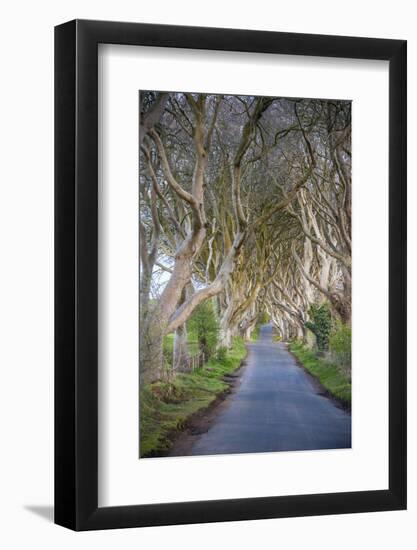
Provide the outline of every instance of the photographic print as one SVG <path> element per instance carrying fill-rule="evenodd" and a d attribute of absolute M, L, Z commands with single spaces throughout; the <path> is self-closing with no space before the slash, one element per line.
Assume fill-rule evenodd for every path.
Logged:
<path fill-rule="evenodd" d="M 351 222 L 352 214 L 351 141 L 351 100 L 248 96 L 187 92 L 139 91 L 139 458 L 351 448 Z"/>

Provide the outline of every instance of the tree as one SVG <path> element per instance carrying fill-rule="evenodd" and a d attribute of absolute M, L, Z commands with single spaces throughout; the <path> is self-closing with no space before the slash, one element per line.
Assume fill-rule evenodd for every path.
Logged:
<path fill-rule="evenodd" d="M 140 379 L 146 383 L 160 377 L 162 372 L 162 342 L 167 334 L 174 332 L 174 366 L 183 361 L 187 353 L 187 326 L 194 316 L 210 307 L 218 327 L 218 345 L 230 347 L 234 336 L 239 333 L 249 338 L 260 313 L 266 310 L 284 338 L 305 338 L 310 308 L 329 302 L 332 314 L 349 326 L 351 293 L 351 248 L 350 103 L 342 101 L 307 100 L 202 94 L 147 92 L 141 95 L 140 184 Z M 209 346 L 201 332 L 201 349 Z"/>

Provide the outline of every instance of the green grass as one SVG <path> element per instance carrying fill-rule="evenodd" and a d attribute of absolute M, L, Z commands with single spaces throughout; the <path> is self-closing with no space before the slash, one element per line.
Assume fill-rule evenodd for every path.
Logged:
<path fill-rule="evenodd" d="M 259 338 L 260 329 L 260 325 L 256 325 L 251 335 L 250 341 L 251 340 L 252 342 L 256 342 Z"/>
<path fill-rule="evenodd" d="M 183 429 L 192 415 L 210 406 L 216 398 L 225 392 L 230 385 L 223 380 L 224 376 L 231 373 L 238 368 L 246 354 L 246 349 L 242 338 L 236 338 L 231 349 L 227 353 L 225 357 L 221 362 L 214 357 L 203 367 L 192 372 L 177 375 L 172 382 L 157 382 L 147 386 L 140 393 L 140 441 L 141 457 L 148 456 L 157 456 L 171 447 L 170 435 Z"/>
<path fill-rule="evenodd" d="M 289 344 L 289 349 L 306 369 L 309 372 L 318 379 L 323 386 L 334 396 L 346 405 L 351 406 L 351 383 L 341 371 L 337 365 L 328 362 L 321 358 L 317 357 L 314 351 L 307 349 L 300 341 L 294 341 Z"/>
<path fill-rule="evenodd" d="M 171 364 L 172 360 L 174 341 L 174 332 L 165 336 L 163 344 L 164 355 L 166 358 L 168 363 Z M 187 337 L 188 354 L 191 357 L 195 356 L 199 354 L 199 348 L 196 334 L 189 331 Z"/>

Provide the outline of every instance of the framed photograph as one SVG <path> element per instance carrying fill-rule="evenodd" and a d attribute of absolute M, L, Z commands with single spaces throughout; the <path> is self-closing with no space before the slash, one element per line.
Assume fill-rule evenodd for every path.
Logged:
<path fill-rule="evenodd" d="M 55 523 L 76 530 L 86 530 L 406 509 L 406 41 L 395 40 L 76 20 L 55 28 Z"/>

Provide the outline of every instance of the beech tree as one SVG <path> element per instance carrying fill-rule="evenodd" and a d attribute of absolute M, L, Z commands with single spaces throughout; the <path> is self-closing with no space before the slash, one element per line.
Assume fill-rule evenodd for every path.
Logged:
<path fill-rule="evenodd" d="M 260 312 L 266 310 L 284 338 L 294 335 L 304 339 L 310 305 L 327 300 L 342 323 L 350 323 L 351 277 L 351 190 L 350 103 L 320 100 L 292 100 L 279 98 L 182 93 L 162 93 L 146 92 L 141 95 L 140 146 L 140 363 L 141 380 L 147 383 L 163 376 L 163 338 L 170 333 L 175 333 L 173 367 L 177 366 L 187 358 L 187 322 L 197 307 L 209 299 L 214 303 L 219 326 L 219 346 L 230 347 L 237 333 L 249 339 Z"/>

